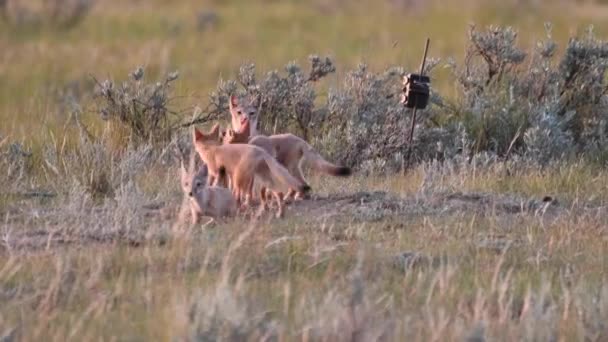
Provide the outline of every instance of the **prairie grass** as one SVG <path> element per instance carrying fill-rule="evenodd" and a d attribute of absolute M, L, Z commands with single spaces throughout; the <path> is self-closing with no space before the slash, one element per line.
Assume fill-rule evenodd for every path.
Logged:
<path fill-rule="evenodd" d="M 474 336 L 495 340 L 576 340 L 604 336 L 607 302 L 605 254 L 608 248 L 604 187 L 606 172 L 575 164 L 542 171 L 530 169 L 505 177 L 505 163 L 487 167 L 459 166 L 424 164 L 404 175 L 359 175 L 345 181 L 311 175 L 310 180 L 317 199 L 289 205 L 286 218 L 279 220 L 266 216 L 255 222 L 243 217 L 210 227 L 174 227 L 174 208 L 180 201 L 175 167 L 165 167 L 154 155 L 145 162 L 148 170 L 142 174 L 125 174 L 112 182 L 113 194 L 100 201 L 90 196 L 90 190 L 77 184 L 55 186 L 58 197 L 44 200 L 17 198 L 4 205 L 0 261 L 1 331 L 20 340 L 113 339 L 215 339 L 343 340 L 384 338 L 390 340 L 460 340 Z M 122 163 L 112 161 L 110 174 L 119 175 Z M 548 204 L 541 199 L 549 194 L 553 200 Z M 144 153 L 132 151 L 126 155 L 138 156 Z M 65 177 L 79 179 L 68 171 Z"/>
<path fill-rule="evenodd" d="M 417 69 L 424 40 L 427 36 L 432 38 L 431 57 L 455 57 L 458 61 L 463 57 L 468 25 L 473 22 L 482 27 L 489 24 L 514 25 L 520 32 L 520 44 L 527 47 L 544 37 L 544 21 L 553 22 L 553 39 L 565 45 L 568 37 L 584 31 L 589 24 L 594 24 L 596 33 L 600 36 L 606 32 L 606 26 L 595 18 L 594 12 L 568 4 L 515 7 L 510 5 L 476 4 L 472 1 L 457 5 L 451 1 L 435 3 L 420 11 L 397 10 L 388 2 L 363 1 L 356 4 L 330 1 L 328 6 L 322 6 L 323 0 L 308 4 L 292 1 L 282 2 L 231 1 L 227 2 L 127 2 L 110 0 L 96 6 L 83 22 L 74 30 L 47 30 L 40 32 L 16 31 L 6 26 L 0 28 L 0 49 L 4 51 L 0 66 L 3 84 L 0 90 L 0 109 L 3 131 L 9 131 L 14 139 L 42 142 L 43 138 L 31 132 L 51 131 L 59 135 L 70 115 L 58 105 L 65 92 L 73 91 L 78 96 L 86 96 L 91 86 L 91 74 L 117 79 L 143 64 L 150 79 L 160 78 L 177 68 L 181 72 L 176 87 L 180 98 L 174 106 L 181 109 L 206 105 L 208 92 L 213 89 L 219 78 L 231 78 L 244 61 L 254 61 L 261 73 L 291 60 L 302 61 L 311 53 L 333 56 L 338 63 L 335 78 L 329 85 L 338 86 L 344 72 L 363 62 L 377 70 L 390 65 L 402 65 L 411 70 Z M 212 11 L 219 17 L 217 24 L 204 31 L 197 30 L 196 15 L 202 11 Z M 456 93 L 447 72 L 439 72 L 434 86 L 445 96 Z M 100 127 L 98 114 L 85 112 L 84 122 L 94 127 Z"/>
<path fill-rule="evenodd" d="M 577 160 L 540 167 L 514 160 L 485 163 L 457 159 L 422 163 L 404 174 L 369 173 L 341 179 L 309 174 L 314 199 L 289 205 L 282 221 L 265 216 L 256 221 L 243 217 L 206 227 L 176 225 L 176 211 L 181 199 L 174 139 L 165 146 L 124 144 L 117 129 L 102 121 L 91 107 L 92 75 L 118 80 L 142 64 L 151 81 L 179 69 L 174 107 L 189 112 L 194 105 L 204 106 L 220 78 L 233 79 L 242 62 L 255 62 L 260 74 L 292 59 L 301 62 L 312 52 L 335 57 L 337 69 L 324 86 L 339 87 L 345 72 L 363 61 L 378 71 L 394 64 L 416 69 L 425 37 L 432 38 L 431 57 L 462 59 L 468 23 L 513 25 L 520 31 L 520 44 L 529 46 L 544 36 L 544 21 L 553 22 L 553 38 L 560 43 L 593 23 L 598 37 L 606 34 L 606 7 L 595 4 L 573 5 L 568 2 L 515 5 L 511 3 L 438 1 L 412 11 L 397 9 L 390 2 L 322 0 L 310 1 L 100 1 L 80 25 L 71 30 L 17 30 L 0 21 L 0 341 L 143 340 L 466 341 L 608 340 L 608 273 L 607 170 Z M 439 69 L 433 84 L 446 98 L 458 94 L 447 72 Z M 212 11 L 219 19 L 204 30 L 196 28 L 199 11 Z M 82 104 L 81 112 L 72 110 L 70 104 Z M 185 132 L 175 139 L 189 140 Z M 96 139 L 87 136 L 85 125 Z"/>

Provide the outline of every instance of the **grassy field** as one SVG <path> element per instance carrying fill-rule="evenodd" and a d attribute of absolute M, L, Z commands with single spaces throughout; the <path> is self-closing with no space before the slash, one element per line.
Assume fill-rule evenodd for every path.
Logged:
<path fill-rule="evenodd" d="M 401 65 L 410 70 L 417 70 L 425 38 L 432 38 L 430 57 L 462 59 L 469 24 L 474 23 L 481 27 L 492 24 L 514 26 L 520 33 L 520 45 L 528 46 L 545 37 L 544 22 L 554 23 L 553 36 L 563 49 L 571 35 L 583 33 L 591 23 L 600 37 L 608 31 L 608 24 L 596 18 L 608 10 L 602 7 L 564 4 L 548 6 L 479 4 L 469 0 L 459 5 L 446 0 L 417 10 L 396 8 L 388 2 L 362 1 L 352 5 L 347 2 L 318 0 L 306 4 L 296 1 L 279 2 L 235 1 L 217 2 L 107 1 L 94 7 L 93 12 L 78 26 L 70 31 L 14 29 L 0 22 L 0 49 L 4 51 L 0 65 L 2 84 L 0 91 L 0 119 L 3 123 L 1 134 L 11 134 L 15 140 L 46 140 L 39 132 L 59 132 L 65 126 L 67 118 L 58 103 L 65 92 L 75 92 L 78 97 L 90 94 L 91 76 L 121 80 L 138 65 L 145 65 L 151 80 L 176 69 L 181 73 L 177 91 L 180 97 L 174 104 L 174 108 L 183 109 L 206 104 L 208 94 L 220 79 L 234 78 L 239 66 L 245 62 L 255 62 L 260 73 L 280 68 L 293 59 L 303 64 L 310 53 L 333 56 L 339 69 L 329 82 L 329 86 L 337 87 L 345 71 L 364 61 L 377 71 L 393 65 Z M 197 29 L 197 14 L 205 11 L 217 14 L 217 24 L 203 31 Z M 447 72 L 439 71 L 435 85 L 445 95 L 456 94 Z M 86 120 L 91 126 L 99 125 L 99 116 L 93 113 Z"/>
<path fill-rule="evenodd" d="M 129 146 L 114 154 L 99 143 L 80 138 L 64 101 L 68 94 L 84 107 L 83 121 L 96 135 L 106 126 L 91 109 L 92 77 L 121 80 L 138 65 L 145 65 L 148 77 L 154 78 L 179 69 L 174 107 L 190 114 L 192 106 L 205 106 L 219 79 L 234 78 L 242 62 L 255 62 L 260 73 L 279 68 L 294 59 L 304 64 L 309 53 L 334 56 L 338 71 L 329 77 L 327 87 L 339 87 L 344 73 L 363 61 L 378 71 L 394 65 L 417 69 L 424 38 L 432 38 L 431 57 L 463 59 L 468 24 L 513 26 L 520 32 L 520 45 L 529 46 L 545 35 L 543 22 L 553 22 L 553 36 L 563 49 L 571 35 L 582 33 L 592 23 L 599 38 L 608 33 L 608 7 L 592 4 L 525 4 L 464 1 L 437 1 L 420 7 L 398 8 L 389 1 L 219 1 L 100 1 L 82 23 L 70 30 L 16 28 L 0 20 L 0 172 L 0 341 L 178 340 L 429 341 L 608 341 L 608 219 L 608 172 L 603 168 L 575 162 L 538 169 L 514 161 L 423 163 L 404 174 L 356 174 L 344 180 L 309 174 L 313 198 L 288 205 L 285 219 L 243 217 L 206 227 L 177 227 L 175 214 L 181 201 L 177 162 L 168 156 L 174 146 Z M 444 96 L 456 96 L 455 86 L 447 71 L 439 70 L 433 84 Z M 217 14 L 217 23 L 203 30 L 197 28 L 197 14 L 206 11 Z M 72 139 L 76 152 L 64 152 L 62 139 Z M 18 142 L 33 152 L 31 157 L 17 158 L 20 152 Z M 110 189 L 102 196 L 91 194 L 93 184 Z"/>

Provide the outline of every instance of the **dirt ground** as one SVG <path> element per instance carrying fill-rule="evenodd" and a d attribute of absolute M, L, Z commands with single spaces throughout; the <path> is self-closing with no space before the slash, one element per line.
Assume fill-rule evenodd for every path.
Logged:
<path fill-rule="evenodd" d="M 568 206 L 554 198 L 526 198 L 510 195 L 502 195 L 486 193 L 467 193 L 457 192 L 426 195 L 422 194 L 403 196 L 381 191 L 375 192 L 360 192 L 323 196 L 313 195 L 309 199 L 301 200 L 288 204 L 285 217 L 301 220 L 314 224 L 343 223 L 347 225 L 366 223 L 376 224 L 394 228 L 406 225 L 408 221 L 426 217 L 437 217 L 455 214 L 475 214 L 479 216 L 489 215 L 512 225 L 517 215 L 532 215 L 543 220 L 552 220 L 564 215 L 604 212 L 604 208 L 585 206 Z M 53 207 L 15 206 L 5 209 L 0 250 L 10 251 L 43 249 L 66 244 L 88 244 L 124 243 L 134 246 L 138 246 L 150 240 L 160 243 L 166 240 L 171 232 L 169 228 L 175 220 L 176 206 L 166 206 L 162 203 L 148 203 L 120 215 L 133 215 L 134 228 L 128 227 L 103 228 L 105 221 L 111 227 L 115 208 L 106 206 L 95 206 L 78 208 L 62 206 Z M 88 222 L 91 229 L 73 229 L 69 227 L 81 227 L 83 218 Z M 267 217 L 259 218 L 270 224 L 275 218 Z M 480 243 L 495 244 L 492 240 Z M 216 223 L 212 228 L 219 228 Z"/>

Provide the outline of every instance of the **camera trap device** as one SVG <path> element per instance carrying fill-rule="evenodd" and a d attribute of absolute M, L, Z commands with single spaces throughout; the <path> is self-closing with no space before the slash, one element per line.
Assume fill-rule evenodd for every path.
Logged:
<path fill-rule="evenodd" d="M 412 116 L 408 142 L 408 147 L 406 159 L 409 167 L 411 156 L 416 120 L 417 110 L 426 108 L 428 104 L 430 96 L 430 78 L 424 75 L 424 71 L 426 63 L 427 55 L 430 43 L 430 39 L 427 38 L 422 61 L 420 68 L 420 72 L 417 75 L 412 73 L 404 76 L 403 83 L 403 92 L 401 96 L 401 103 L 405 105 L 405 107 L 412 109 Z"/>
<path fill-rule="evenodd" d="M 410 73 L 412 74 L 405 75 L 403 79 L 403 86 L 401 97 L 401 101 L 407 108 L 414 109 L 425 109 L 428 105 L 430 94 L 430 77 L 419 74 Z"/>

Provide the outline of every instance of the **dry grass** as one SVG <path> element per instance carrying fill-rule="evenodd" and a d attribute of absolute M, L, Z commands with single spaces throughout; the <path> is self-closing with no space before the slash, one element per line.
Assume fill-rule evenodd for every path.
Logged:
<path fill-rule="evenodd" d="M 312 187 L 319 189 L 318 198 L 290 206 L 284 221 L 266 217 L 255 223 L 243 218 L 210 228 L 190 227 L 173 231 L 173 208 L 153 203 L 179 203 L 178 185 L 167 179 L 148 194 L 139 187 L 122 187 L 114 199 L 98 205 L 77 187 L 43 206 L 29 199 L 11 203 L 5 210 L 0 259 L 0 295 L 4 304 L 0 311 L 0 327 L 22 340 L 63 339 L 187 339 L 374 340 L 459 340 L 481 336 L 491 340 L 604 339 L 608 305 L 605 263 L 602 256 L 608 252 L 604 193 L 596 184 L 607 174 L 577 165 L 540 174 L 536 171 L 520 172 L 505 192 L 506 177 L 500 175 L 503 166 L 455 171 L 446 166 L 425 165 L 402 177 L 356 177 L 345 181 L 311 176 Z M 548 189 L 556 202 L 542 203 Z M 572 189 L 588 189 L 584 197 Z"/>
<path fill-rule="evenodd" d="M 525 340 L 608 340 L 608 275 L 607 171 L 581 163 L 537 168 L 512 162 L 423 164 L 404 175 L 356 175 L 346 180 L 310 175 L 316 198 L 289 206 L 285 220 L 264 217 L 255 223 L 243 217 L 210 227 L 175 227 L 176 207 L 181 201 L 174 142 L 162 149 L 145 144 L 124 148 L 87 107 L 77 121 L 66 108 L 66 95 L 86 104 L 92 87 L 88 74 L 120 78 L 142 63 L 152 79 L 179 68 L 177 109 L 207 102 L 206 95 L 220 77 L 232 78 L 243 61 L 256 61 L 262 71 L 315 52 L 332 54 L 339 63 L 334 86 L 344 70 L 363 60 L 376 69 L 392 64 L 417 65 L 421 43 L 427 34 L 433 39 L 432 56 L 461 55 L 468 22 L 510 24 L 522 31 L 522 44 L 530 44 L 543 35 L 543 20 L 553 21 L 556 41 L 565 42 L 568 35 L 594 21 L 600 37 L 607 27 L 587 5 L 572 11 L 556 6 L 479 5 L 467 0 L 466 12 L 449 0 L 416 12 L 419 17 L 370 0 L 347 6 L 340 1 L 313 1 L 314 7 L 295 2 L 206 1 L 140 2 L 109 0 L 99 4 L 75 31 L 15 32 L 0 24 L 0 189 L 0 340 L 314 340 L 337 341 L 404 340 L 442 341 Z M 206 8 L 218 14 L 218 25 L 199 32 L 195 13 Z M 436 86 L 446 94 L 453 92 L 452 85 L 439 72 Z M 100 140 L 87 138 L 78 122 L 84 122 Z"/>

